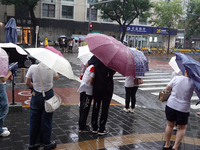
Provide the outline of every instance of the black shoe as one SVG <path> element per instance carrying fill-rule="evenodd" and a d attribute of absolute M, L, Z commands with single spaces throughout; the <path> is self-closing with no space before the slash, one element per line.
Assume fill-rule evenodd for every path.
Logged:
<path fill-rule="evenodd" d="M 98 130 L 93 130 L 91 131 L 93 134 L 97 134 L 98 132 Z"/>
<path fill-rule="evenodd" d="M 57 145 L 55 141 L 51 141 L 51 143 L 44 146 L 44 150 L 51 150 L 55 148 L 56 148 Z"/>
<path fill-rule="evenodd" d="M 102 130 L 104 131 L 100 131 L 99 130 L 98 135 L 105 135 L 109 133 L 107 130 Z"/>
<path fill-rule="evenodd" d="M 170 146 L 167 148 L 163 146 L 163 150 L 172 150 L 172 146 Z"/>
<path fill-rule="evenodd" d="M 28 146 L 28 150 L 39 150 L 37 149 L 41 146 L 37 144 L 38 145 L 30 145 Z"/>
<path fill-rule="evenodd" d="M 81 133 L 90 132 L 91 130 L 89 125 L 86 125 L 85 128 L 81 129 L 79 129 L 80 134 Z"/>

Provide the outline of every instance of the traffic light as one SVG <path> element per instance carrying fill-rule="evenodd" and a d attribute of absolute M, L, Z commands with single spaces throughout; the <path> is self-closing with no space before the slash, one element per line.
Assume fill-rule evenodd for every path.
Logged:
<path fill-rule="evenodd" d="M 91 33 L 93 26 L 92 22 L 89 26 L 89 30 Z"/>

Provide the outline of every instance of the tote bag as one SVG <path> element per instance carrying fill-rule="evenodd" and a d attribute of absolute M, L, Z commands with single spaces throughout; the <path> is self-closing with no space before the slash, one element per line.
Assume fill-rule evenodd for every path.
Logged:
<path fill-rule="evenodd" d="M 169 97 L 171 94 L 171 92 L 167 90 L 161 90 L 163 91 L 159 92 L 159 96 L 158 99 L 162 102 L 163 102 L 167 101 Z"/>

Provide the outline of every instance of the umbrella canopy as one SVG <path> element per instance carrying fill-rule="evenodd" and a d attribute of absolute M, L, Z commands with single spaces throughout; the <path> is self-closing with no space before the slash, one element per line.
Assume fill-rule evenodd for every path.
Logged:
<path fill-rule="evenodd" d="M 79 38 L 78 37 L 74 37 L 75 40 L 79 40 Z"/>
<path fill-rule="evenodd" d="M 78 58 L 83 62 L 84 66 L 93 55 L 90 51 L 88 45 L 84 46 L 79 47 L 78 52 L 78 57 L 76 58 Z"/>
<path fill-rule="evenodd" d="M 66 35 L 60 35 L 60 38 L 66 38 Z"/>
<path fill-rule="evenodd" d="M 51 46 L 46 46 L 48 47 L 44 47 L 44 48 L 53 52 L 59 55 L 64 58 L 64 57 L 60 51 Z"/>
<path fill-rule="evenodd" d="M 176 61 L 178 65 L 178 66 L 184 75 L 185 70 L 187 70 L 187 72 L 193 81 L 196 87 L 197 96 L 200 98 L 200 62 L 199 62 L 195 60 L 191 57 L 187 55 L 180 53 L 175 53 L 176 55 Z"/>
<path fill-rule="evenodd" d="M 78 37 L 80 38 L 78 39 L 84 39 L 86 37 L 82 35 Z"/>
<path fill-rule="evenodd" d="M 148 62 L 148 61 L 146 57 L 143 52 L 140 51 L 135 48 L 129 48 L 132 53 L 134 57 L 135 65 L 135 75 L 138 76 L 144 76 L 145 74 L 145 72 L 149 71 Z"/>
<path fill-rule="evenodd" d="M 176 60 L 176 56 L 174 56 L 170 59 L 169 64 L 174 70 L 178 75 L 181 71 L 178 66 Z"/>
<path fill-rule="evenodd" d="M 16 49 L 17 53 L 21 55 L 27 55 L 27 53 L 19 46 L 15 44 L 11 43 L 0 43 L 0 47 L 2 48 L 6 48 L 7 49 L 12 48 Z"/>
<path fill-rule="evenodd" d="M 5 27 L 6 31 L 5 32 L 5 39 L 7 43 L 11 42 L 15 44 L 17 44 L 17 35 L 16 26 L 16 22 L 14 18 L 10 18 L 10 19 L 7 23 Z"/>
<path fill-rule="evenodd" d="M 135 66 L 134 57 L 128 47 L 124 46 L 121 42 L 110 36 L 109 36 L 102 34 L 94 33 L 92 34 L 88 34 L 85 39 L 85 40 L 87 43 L 91 52 L 100 60 L 104 63 L 104 65 L 118 72 L 124 76 L 131 76 L 135 77 Z"/>
<path fill-rule="evenodd" d="M 55 53 L 51 51 L 49 51 L 43 48 L 28 48 L 26 49 L 25 49 L 28 53 L 36 59 L 40 61 L 51 69 L 65 76 L 70 79 L 74 79 L 74 76 L 71 65 L 70 64 L 66 59 Z"/>
<path fill-rule="evenodd" d="M 5 77 L 7 75 L 8 69 L 8 56 L 6 52 L 7 51 L 4 51 L 1 47 L 0 49 L 0 65 L 1 63 L 0 68 L 0 75 L 1 77 Z"/>

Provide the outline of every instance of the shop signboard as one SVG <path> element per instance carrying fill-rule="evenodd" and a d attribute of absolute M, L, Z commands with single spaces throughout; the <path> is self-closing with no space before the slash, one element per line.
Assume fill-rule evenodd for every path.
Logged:
<path fill-rule="evenodd" d="M 164 35 L 168 35 L 167 28 L 157 28 L 153 27 L 152 34 L 159 34 Z M 176 30 L 172 30 L 170 34 L 171 35 L 177 35 L 177 34 Z"/>
<path fill-rule="evenodd" d="M 143 33 L 150 34 L 151 32 L 151 27 L 141 26 L 129 26 L 128 25 L 127 30 L 126 32 L 133 33 Z M 121 31 L 122 33 L 122 28 Z"/>

